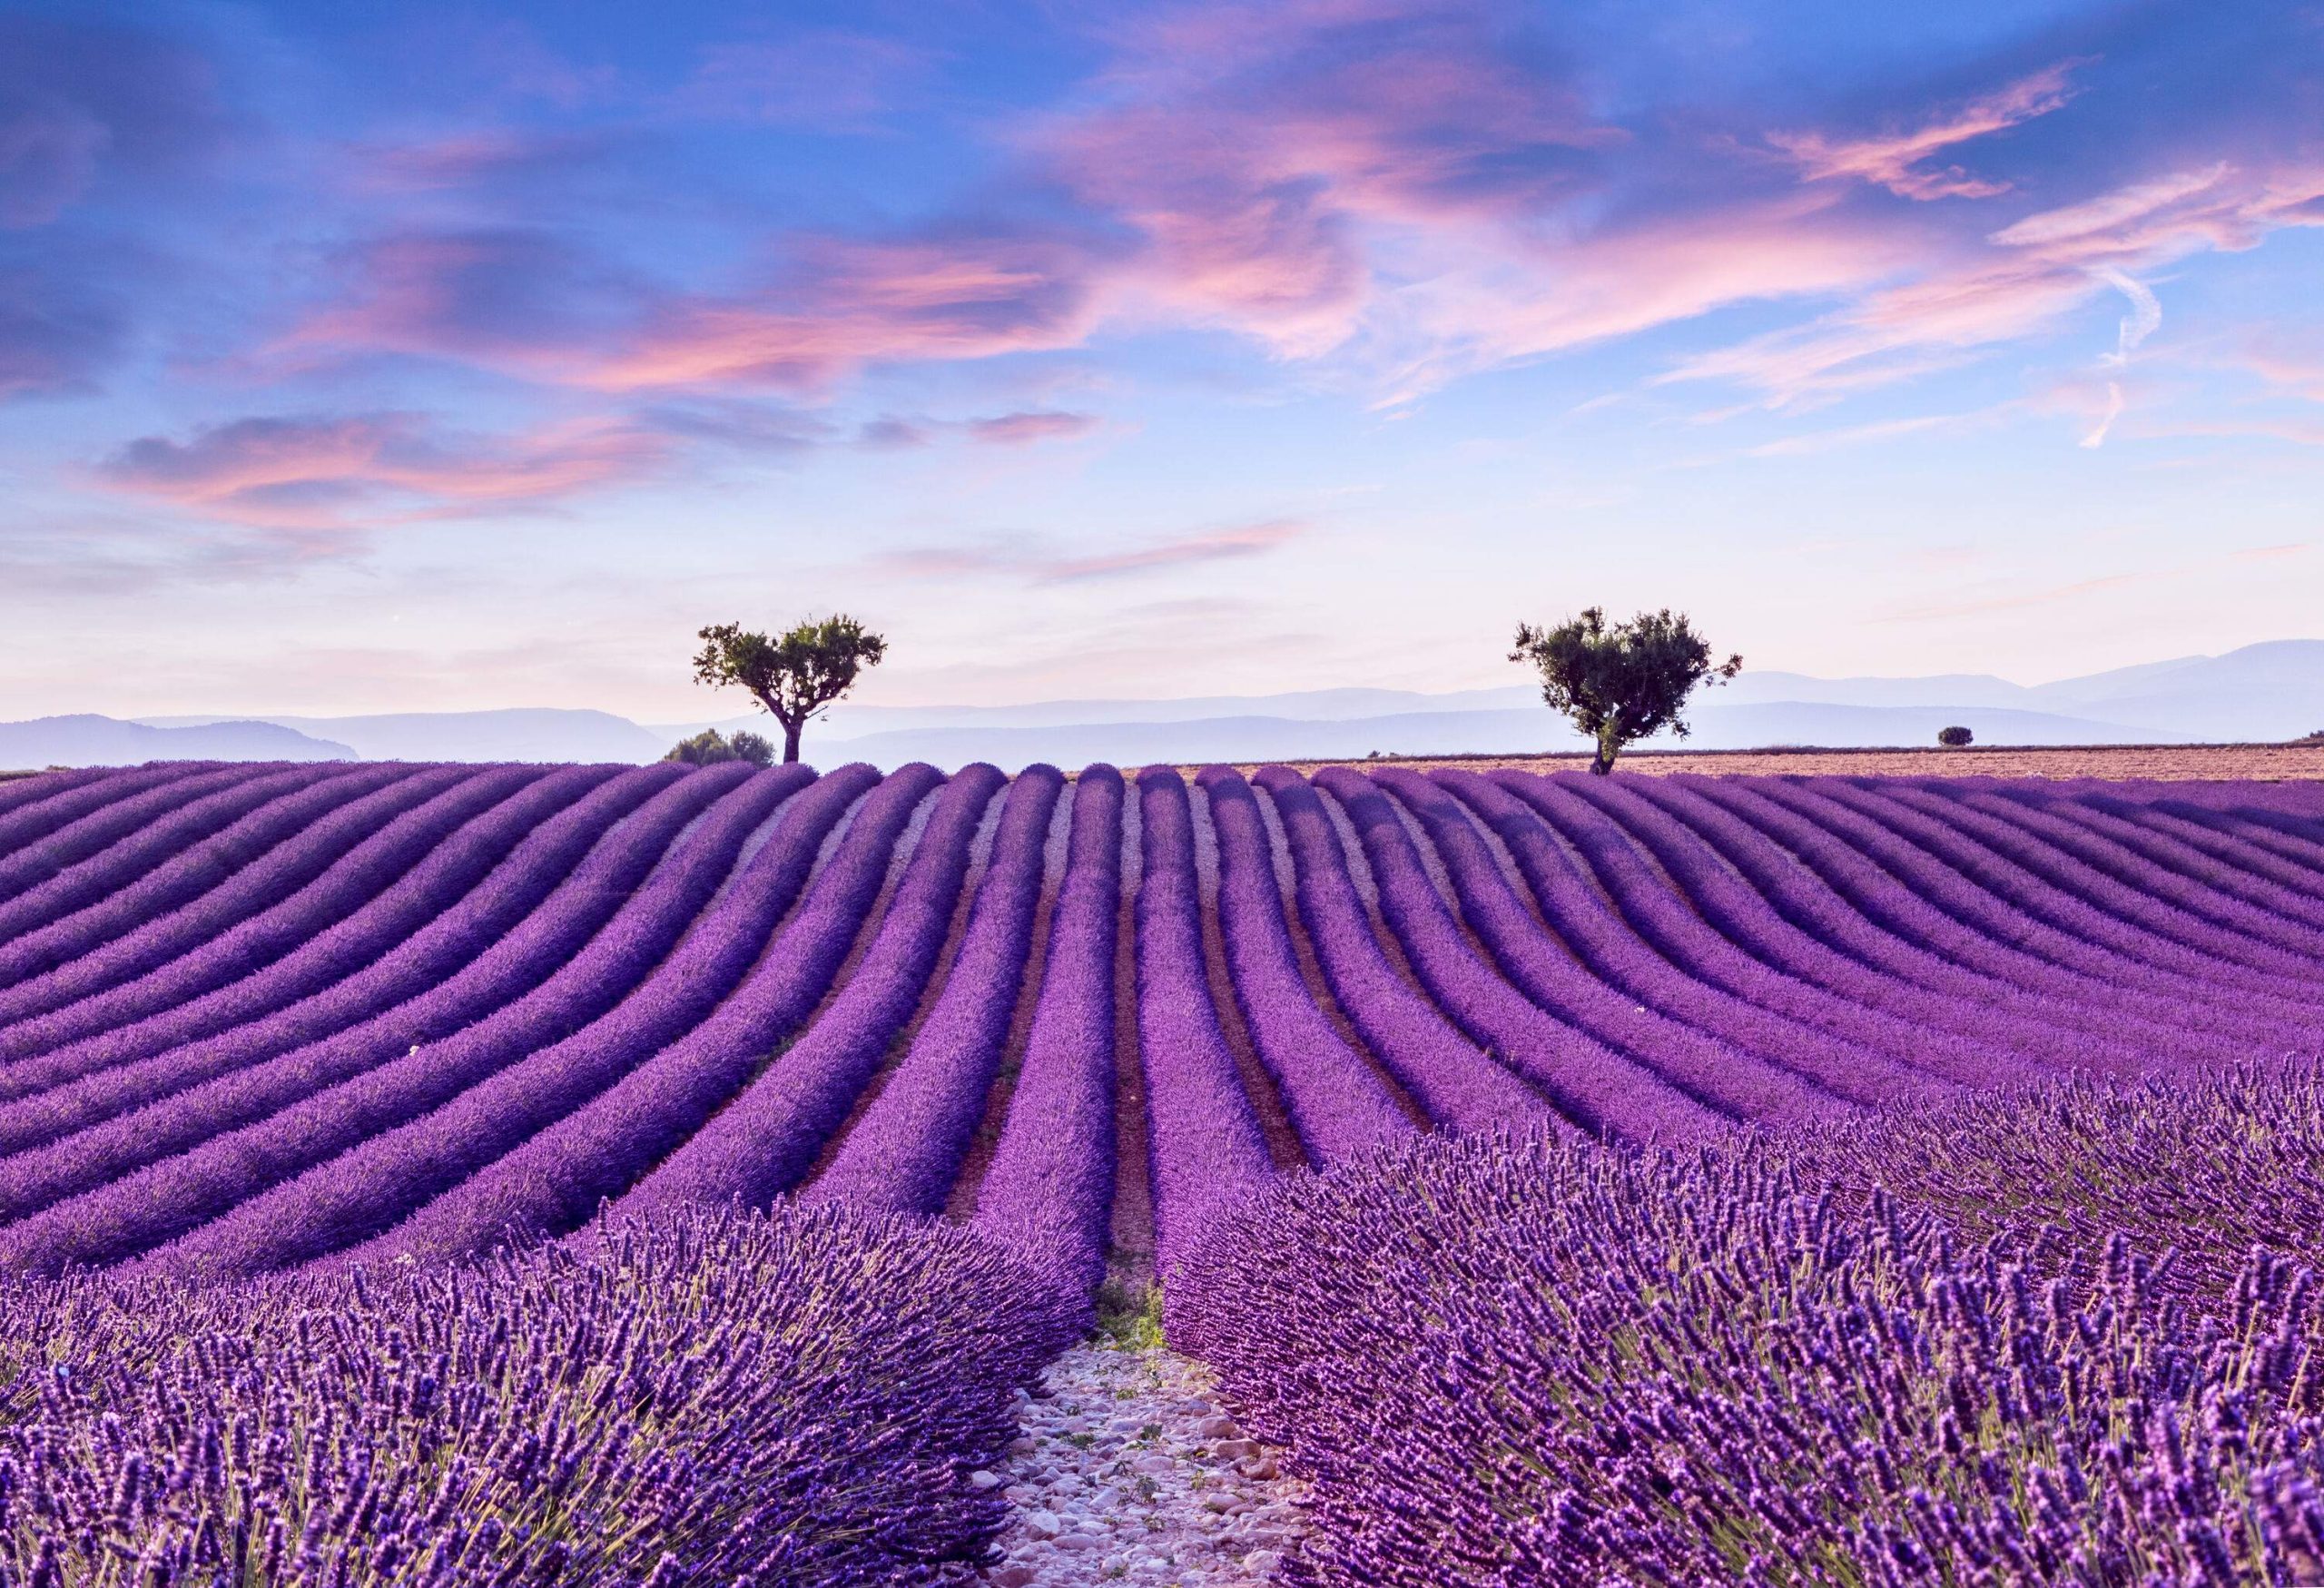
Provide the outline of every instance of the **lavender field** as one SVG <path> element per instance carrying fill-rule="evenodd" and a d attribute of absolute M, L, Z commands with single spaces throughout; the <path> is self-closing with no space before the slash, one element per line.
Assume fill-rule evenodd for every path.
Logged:
<path fill-rule="evenodd" d="M 2324 1569 L 2324 1386 L 2308 1278 L 2324 1206 L 2324 784 L 1262 770 L 902 771 L 323 763 L 57 773 L 0 785 L 0 1583 L 929 1581 L 984 1556 L 1003 1502 L 967 1484 L 1012 1437 L 1011 1396 L 1098 1314 L 1157 1285 L 1171 1342 L 1201 1356 L 1315 1494 L 1315 1528 L 1284 1569 L 1300 1583 L 2301 1583 Z"/>

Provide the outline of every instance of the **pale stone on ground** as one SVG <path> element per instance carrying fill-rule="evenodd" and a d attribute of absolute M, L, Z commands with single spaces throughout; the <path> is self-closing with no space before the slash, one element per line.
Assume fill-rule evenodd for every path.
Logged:
<path fill-rule="evenodd" d="M 1039 1391 L 1019 1400 L 1021 1431 L 1000 1470 L 969 1478 L 977 1488 L 1000 1487 L 1013 1507 L 1011 1521 L 998 1542 L 1004 1560 L 983 1571 L 962 1568 L 947 1582 L 1032 1588 L 1118 1582 L 1150 1588 L 1240 1588 L 1270 1581 L 1306 1525 L 1299 1485 L 1281 1475 L 1275 1452 L 1251 1440 L 1216 1396 L 1208 1372 L 1199 1363 L 1166 1350 L 1129 1350 L 1099 1342 L 1069 1351 L 1050 1366 Z"/>

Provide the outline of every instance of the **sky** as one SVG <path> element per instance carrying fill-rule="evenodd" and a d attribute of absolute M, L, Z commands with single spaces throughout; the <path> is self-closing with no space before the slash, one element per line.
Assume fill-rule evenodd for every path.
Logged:
<path fill-rule="evenodd" d="M 2029 683 L 2324 628 L 2324 3 L 2079 0 L 1581 0 L 1529 6 L 1375 0 L 887 4 L 64 5 L 12 0 L 0 12 L 0 716 L 594 706 L 657 722 L 721 715 L 688 669 L 696 627 L 851 612 L 891 640 L 857 698 L 883 705 L 1242 694 L 1353 684 L 1435 690 L 1523 682 L 1504 654 L 1518 620 L 1672 606 L 1751 666 L 1829 675 L 1984 672 Z"/>

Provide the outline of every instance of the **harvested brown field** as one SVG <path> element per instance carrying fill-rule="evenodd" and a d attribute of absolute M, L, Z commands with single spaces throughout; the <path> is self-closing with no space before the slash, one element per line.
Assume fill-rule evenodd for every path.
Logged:
<path fill-rule="evenodd" d="M 1844 749 L 1804 747 L 1722 751 L 1636 750 L 1623 755 L 1617 766 L 1620 772 L 1652 774 L 2048 777 L 2127 780 L 2324 780 L 2324 742 L 2275 745 L 1935 747 Z M 1432 757 L 1383 757 L 1370 763 L 1293 762 L 1304 773 L 1328 764 L 1457 765 L 1471 770 L 1513 768 L 1536 772 L 1586 769 L 1591 758 L 1586 752 L 1553 755 L 1480 755 Z"/>

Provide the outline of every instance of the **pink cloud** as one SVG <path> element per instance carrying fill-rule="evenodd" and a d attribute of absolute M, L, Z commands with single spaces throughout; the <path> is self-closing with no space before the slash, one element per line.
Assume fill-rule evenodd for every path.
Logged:
<path fill-rule="evenodd" d="M 904 449 L 928 447 L 951 437 L 988 445 L 1025 446 L 1049 440 L 1071 439 L 1096 431 L 1101 421 L 1093 415 L 1053 410 L 1026 410 L 989 417 L 956 420 L 917 416 L 882 415 L 862 425 L 855 433 L 855 445 L 878 449 Z"/>
<path fill-rule="evenodd" d="M 555 234 L 510 227 L 399 231 L 354 251 L 344 293 L 269 350 L 294 364 L 385 350 L 460 360 L 553 385 L 684 399 L 761 390 L 820 400 L 870 370 L 1072 350 L 1107 330 L 1214 326 L 1370 388 L 1382 406 L 1412 400 L 1462 375 L 1636 333 L 1742 303 L 1817 299 L 1816 319 L 1689 359 L 1666 378 L 1734 381 L 1777 405 L 1818 399 L 1958 365 L 1998 343 L 2045 331 L 2117 283 L 2198 249 L 2249 247 L 2276 227 L 2324 222 L 2324 181 L 2309 167 L 2174 166 L 2097 194 L 2077 194 L 2065 164 L 2044 173 L 2057 202 L 2012 219 L 1984 207 L 2011 188 L 1940 163 L 1945 152 L 2058 112 L 2073 95 L 2072 59 L 1866 136 L 1818 128 L 1770 135 L 1785 163 L 1744 159 L 1733 136 L 1611 123 L 1573 69 L 1492 8 L 1420 0 L 1197 1 L 1107 34 L 1116 55 L 1063 109 L 1020 127 L 1010 168 L 985 193 L 1000 210 L 878 238 L 799 232 L 768 239 L 776 264 L 745 280 L 674 290 L 624 275 Z M 879 40 L 818 35 L 711 52 L 689 93 L 743 95 L 719 113 L 792 113 L 827 89 L 829 116 L 874 113 L 893 74 L 919 69 Z M 424 193 L 555 153 L 484 133 L 408 152 L 388 176 Z M 1960 205 L 1892 205 L 1862 192 L 1862 184 Z"/>
<path fill-rule="evenodd" d="M 359 190 L 381 192 L 422 193 L 457 191 L 507 178 L 536 182 L 547 174 L 585 167 L 604 156 L 606 142 L 600 136 L 527 132 L 483 127 L 422 141 L 365 146 L 355 151 L 351 181 Z"/>
<path fill-rule="evenodd" d="M 1027 235 L 988 234 L 888 242 L 818 239 L 803 245 L 803 265 L 792 280 L 758 295 L 680 300 L 663 308 L 617 350 L 579 372 L 582 383 L 609 391 L 714 385 L 753 385 L 815 391 L 871 364 L 917 360 L 970 360 L 1076 345 L 1097 321 L 1089 252 L 1072 242 Z"/>
<path fill-rule="evenodd" d="M 1820 198 L 1788 193 L 1686 214 L 1654 215 L 1605 228 L 1584 238 L 1462 264 L 1398 295 L 1403 324 L 1384 330 L 1379 342 L 1386 366 L 1383 402 L 1403 401 L 1464 373 L 1639 332 L 1741 301 L 1848 293 L 1907 268 L 1915 257 L 1914 239 L 1844 215 Z"/>
<path fill-rule="evenodd" d="M 1120 552 L 1054 559 L 1040 571 L 1041 582 L 1067 582 L 1251 557 L 1285 544 L 1307 533 L 1307 525 L 1296 519 L 1275 519 L 1187 537 Z"/>
<path fill-rule="evenodd" d="M 2004 246 L 2051 249 L 2062 244 L 2074 248 L 2119 236 L 2122 227 L 2143 221 L 2187 198 L 2214 189 L 2230 170 L 2223 163 L 2203 171 L 2171 174 L 2151 181 L 2131 184 L 2081 202 L 2030 215 L 1993 234 L 1991 241 Z"/>
<path fill-rule="evenodd" d="M 2252 339 L 2235 361 L 2269 384 L 2309 400 L 2324 402 L 2324 345 L 2304 345 L 2290 340 L 2281 332 L 2271 332 L 2263 339 Z"/>
<path fill-rule="evenodd" d="M 251 418 L 200 430 L 183 442 L 153 436 L 132 442 L 99 467 L 95 478 L 108 488 L 172 504 L 204 517 L 256 528 L 284 529 L 345 528 L 422 519 L 466 517 L 499 508 L 536 505 L 646 474 L 668 456 L 668 442 L 649 432 L 596 421 L 555 426 L 491 441 L 433 436 L 418 415 L 385 413 L 340 418 Z"/>
<path fill-rule="evenodd" d="M 2061 107 L 2073 95 L 2066 76 L 2080 62 L 2068 61 L 2034 74 L 1914 131 L 1859 139 L 1834 138 L 1817 131 L 1769 133 L 1768 143 L 1798 163 L 1803 182 L 1852 178 L 1872 182 L 1900 196 L 1923 201 L 1951 197 L 1984 198 L 2009 192 L 2010 183 L 1972 177 L 1957 164 L 1933 171 L 1921 168 L 1931 156 L 1955 144 L 2010 128 Z"/>
<path fill-rule="evenodd" d="M 308 316 L 261 350 L 259 361 L 290 368 L 381 353 L 450 359 L 553 382 L 571 381 L 590 357 L 588 350 L 626 320 L 639 289 L 551 232 L 515 227 L 403 230 L 370 239 L 349 250 L 338 264 L 348 287 L 339 301 Z"/>
<path fill-rule="evenodd" d="M 1908 417 L 1787 437 L 1747 449 L 1748 457 L 1777 457 L 1814 455 L 1858 445 L 1875 443 L 1938 429 L 1952 429 L 1974 423 L 1985 417 L 1978 414 L 1938 414 Z"/>
<path fill-rule="evenodd" d="M 1758 389 L 1778 406 L 1888 382 L 1961 361 L 1989 347 L 2049 330 L 2097 297 L 2123 289 L 2121 282 L 2206 249 L 2246 249 L 2280 227 L 2324 224 L 2324 165 L 2245 173 L 2227 168 L 2141 181 L 2076 203 L 2033 215 L 1925 268 L 1919 278 L 1881 289 L 1808 325 L 1776 332 L 1689 359 L 1661 377 L 1662 380 L 1726 380 Z"/>
<path fill-rule="evenodd" d="M 1139 297 L 1167 314 L 1218 321 L 1297 358 L 1326 353 L 1354 335 L 1397 269 L 1393 256 L 1416 236 L 1452 252 L 1469 252 L 1489 233 L 1528 227 L 1592 182 L 1590 157 L 1628 136 L 1591 117 L 1573 85 L 1522 65 L 1481 12 L 1427 5 L 1311 4 L 1193 7 L 1132 33 L 1096 104 L 1044 128 L 1031 144 L 1038 158 L 1082 201 L 1118 217 L 1146 240 L 1129 283 Z"/>
<path fill-rule="evenodd" d="M 2250 417 L 2208 421 L 2169 421 L 2141 428 L 2142 436 L 2161 437 L 2270 439 L 2305 447 L 2324 447 L 2324 422 Z"/>
<path fill-rule="evenodd" d="M 881 566 L 893 572 L 917 577 L 954 577 L 979 573 L 1016 577 L 1036 584 L 1069 583 L 1250 557 L 1285 545 L 1306 534 L 1310 526 L 1299 519 L 1279 518 L 1181 536 L 1116 551 L 1080 555 L 1065 555 L 1021 545 L 999 545 L 921 547 L 896 553 L 881 559 Z"/>
<path fill-rule="evenodd" d="M 1020 445 L 1047 440 L 1074 439 L 1092 432 L 1100 421 L 1089 415 L 1059 411 L 1043 410 L 1018 412 L 968 421 L 967 429 L 971 439 L 985 443 Z"/>

